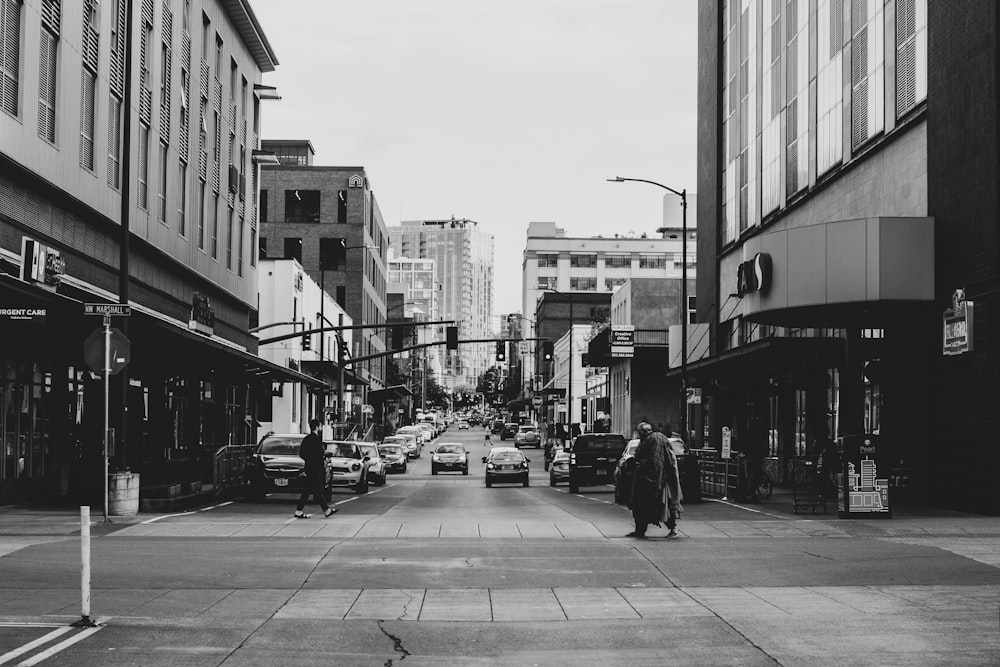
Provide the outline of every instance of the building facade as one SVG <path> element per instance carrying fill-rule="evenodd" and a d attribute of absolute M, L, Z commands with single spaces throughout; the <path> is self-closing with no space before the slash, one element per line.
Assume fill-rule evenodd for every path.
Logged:
<path fill-rule="evenodd" d="M 997 257 L 998 133 L 997 5 L 987 1 L 908 0 L 855 2 L 818 0 L 809 12 L 801 4 L 748 1 L 699 4 L 699 219 L 716 222 L 699 236 L 698 319 L 712 328 L 711 355 L 687 367 L 688 379 L 702 388 L 709 413 L 705 433 L 709 446 L 719 446 L 722 427 L 730 428 L 736 443 L 754 416 L 766 421 L 772 452 L 787 473 L 787 460 L 808 454 L 817 438 L 868 434 L 877 442 L 879 473 L 890 479 L 890 498 L 975 511 L 1000 512 L 1000 460 L 994 455 L 995 406 L 1000 386 L 1000 350 L 984 328 L 1000 285 Z M 955 347 L 943 316 L 976 325 L 969 348 Z"/>
<path fill-rule="evenodd" d="M 253 441 L 252 418 L 258 393 L 267 391 L 272 381 L 313 379 L 261 359 L 249 328 L 255 323 L 257 295 L 257 228 L 255 151 L 261 124 L 262 73 L 275 70 L 277 60 L 248 4 L 204 0 L 155 2 L 26 0 L 0 5 L 0 39 L 4 48 L 0 122 L 0 301 L 8 308 L 25 308 L 37 314 L 34 320 L 8 316 L 0 323 L 0 365 L 3 369 L 0 415 L 0 501 L 19 497 L 82 498 L 101 486 L 104 435 L 102 383 L 84 354 L 84 343 L 102 320 L 84 315 L 83 302 L 118 302 L 131 306 L 132 316 L 115 318 L 114 325 L 131 343 L 130 360 L 112 379 L 107 409 L 114 434 L 108 437 L 112 463 L 142 474 L 141 498 L 158 482 L 211 480 L 211 460 L 219 446 Z"/>
<path fill-rule="evenodd" d="M 425 220 L 403 221 L 400 226 L 389 228 L 390 243 L 399 255 L 414 259 L 435 259 L 437 281 L 441 288 L 439 306 L 440 319 L 451 320 L 459 326 L 459 340 L 475 340 L 491 337 L 493 297 L 494 263 L 493 236 L 478 229 L 478 223 L 472 220 L 452 218 L 448 220 Z M 459 345 L 459 350 L 448 353 L 442 364 L 443 370 L 442 385 L 449 390 L 459 388 L 474 389 L 480 376 L 492 365 L 493 347 L 485 343 Z M 440 325 L 437 332 L 438 340 L 444 340 L 445 325 Z"/>
<path fill-rule="evenodd" d="M 388 242 L 386 226 L 364 168 L 359 166 L 317 166 L 312 164 L 311 149 L 308 145 L 303 163 L 271 165 L 261 168 L 260 217 L 260 258 L 296 258 L 310 276 L 344 308 L 356 326 L 370 327 L 356 331 L 350 353 L 353 358 L 385 353 L 385 339 L 387 270 L 386 265 Z M 385 358 L 373 358 L 351 366 L 370 390 L 384 389 Z M 267 141 L 267 147 L 275 156 L 302 150 L 303 141 Z M 350 413 L 348 406 L 337 406 L 339 416 L 346 418 Z"/>

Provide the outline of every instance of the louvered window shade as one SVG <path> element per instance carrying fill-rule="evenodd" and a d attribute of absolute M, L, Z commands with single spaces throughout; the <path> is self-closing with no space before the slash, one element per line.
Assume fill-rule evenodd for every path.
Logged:
<path fill-rule="evenodd" d="M 94 141 L 95 119 L 95 94 L 96 80 L 95 75 L 85 66 L 82 73 L 81 100 L 80 133 L 80 165 L 89 170 L 94 171 Z"/>
<path fill-rule="evenodd" d="M 926 0 L 897 0 L 896 5 L 896 116 L 902 116 L 926 98 Z"/>
<path fill-rule="evenodd" d="M 120 186 L 120 163 L 121 141 L 121 114 L 122 104 L 120 99 L 112 93 L 109 97 L 108 130 L 108 159 L 107 182 L 109 186 L 118 190 Z"/>
<path fill-rule="evenodd" d="M 0 0 L 0 105 L 7 113 L 18 117 L 19 68 L 20 50 L 21 6 L 20 0 Z"/>
<path fill-rule="evenodd" d="M 852 146 L 858 147 L 884 130 L 884 6 L 881 0 L 852 0 L 851 16 L 852 30 L 851 75 L 852 93 L 851 116 Z"/>
<path fill-rule="evenodd" d="M 148 208 L 148 161 L 149 139 L 149 128 L 144 125 L 140 124 L 139 135 L 138 158 L 138 169 L 137 190 L 136 194 L 137 200 L 137 204 L 144 209 Z"/>
<path fill-rule="evenodd" d="M 57 46 L 57 37 L 44 27 L 41 30 L 40 46 L 38 116 L 38 136 L 52 143 L 55 143 L 55 117 Z"/>

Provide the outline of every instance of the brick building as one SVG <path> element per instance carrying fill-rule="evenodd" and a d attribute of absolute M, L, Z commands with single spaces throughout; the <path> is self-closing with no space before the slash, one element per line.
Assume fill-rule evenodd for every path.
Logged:
<path fill-rule="evenodd" d="M 874 434 L 879 475 L 890 479 L 890 498 L 972 511 L 1000 512 L 1000 462 L 995 445 L 1000 363 L 993 311 L 1000 288 L 997 229 L 998 165 L 998 12 L 994 1 L 897 0 L 888 3 L 817 0 L 809 12 L 801 2 L 702 0 L 699 11 L 698 218 L 703 222 L 699 242 L 698 320 L 711 325 L 711 356 L 688 366 L 689 382 L 702 388 L 708 416 L 703 436 L 708 447 L 720 447 L 722 428 L 730 427 L 737 448 L 753 417 L 764 419 L 779 474 L 786 475 L 790 459 L 809 454 L 817 437 Z M 974 325 L 970 352 L 943 354 L 944 313 Z"/>
<path fill-rule="evenodd" d="M 313 279 L 343 307 L 357 325 L 373 326 L 355 332 L 351 356 L 359 357 L 386 352 L 384 325 L 386 321 L 387 252 L 388 238 L 385 223 L 364 168 L 360 166 L 314 166 L 312 148 L 308 141 L 262 141 L 263 148 L 276 155 L 284 163 L 261 168 L 259 256 L 271 258 L 295 258 Z M 377 358 L 357 364 L 353 369 L 369 391 L 384 389 L 385 358 Z M 363 421 L 357 409 L 337 405 L 345 421 Z M 301 313 L 305 321 L 319 326 L 320 313 Z M 336 350 L 323 351 L 324 360 L 336 359 Z M 337 370 L 331 366 L 329 370 L 333 381 Z"/>

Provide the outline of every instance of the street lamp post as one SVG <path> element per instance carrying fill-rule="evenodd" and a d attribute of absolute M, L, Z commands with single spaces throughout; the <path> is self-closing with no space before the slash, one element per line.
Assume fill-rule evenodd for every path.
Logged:
<path fill-rule="evenodd" d="M 679 191 L 657 182 L 649 180 L 616 176 L 617 177 L 606 180 L 610 182 L 640 182 L 654 185 L 680 197 L 682 210 L 682 266 L 681 343 L 681 431 L 686 441 L 691 442 L 687 427 L 687 342 L 688 316 L 687 280 L 687 220 L 686 216 L 687 206 L 686 188 Z"/>

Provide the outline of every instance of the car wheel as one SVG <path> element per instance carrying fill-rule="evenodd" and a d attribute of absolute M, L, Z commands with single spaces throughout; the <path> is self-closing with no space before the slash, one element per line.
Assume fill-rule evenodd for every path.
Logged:
<path fill-rule="evenodd" d="M 467 467 L 463 469 L 463 473 L 462 474 L 467 476 L 469 473 L 468 469 Z"/>
<path fill-rule="evenodd" d="M 528 475 L 526 475 L 523 481 L 523 485 L 524 487 L 528 487 L 529 485 L 529 480 L 527 476 Z"/>
<path fill-rule="evenodd" d="M 492 484 L 493 483 L 489 480 L 486 480 L 485 484 L 487 488 L 491 488 Z"/>
<path fill-rule="evenodd" d="M 437 475 L 438 473 L 438 471 L 436 467 L 432 466 L 431 470 L 431 474 L 433 475 Z"/>
<path fill-rule="evenodd" d="M 569 487 L 570 493 L 576 494 L 579 493 L 579 484 L 575 482 L 571 479 L 569 482 Z"/>
<path fill-rule="evenodd" d="M 554 477 L 550 476 L 550 486 L 553 487 L 557 486 L 557 483 Z"/>
<path fill-rule="evenodd" d="M 380 486 L 384 486 L 387 482 L 387 474 L 388 474 L 386 470 L 383 470 L 383 475 L 382 473 L 381 479 Z"/>
<path fill-rule="evenodd" d="M 361 495 L 366 494 L 368 490 L 367 485 L 367 478 L 363 478 L 356 484 L 356 494 Z"/>

